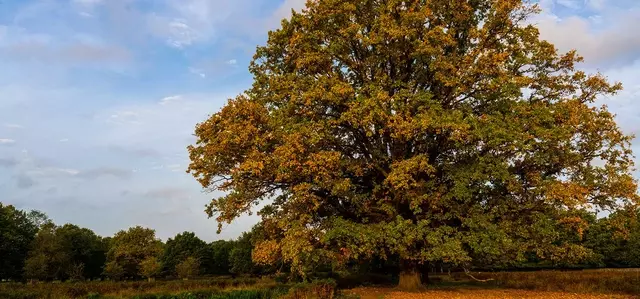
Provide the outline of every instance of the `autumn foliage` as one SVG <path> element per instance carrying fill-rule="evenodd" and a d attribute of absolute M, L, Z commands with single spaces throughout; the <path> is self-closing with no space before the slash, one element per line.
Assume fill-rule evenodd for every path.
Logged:
<path fill-rule="evenodd" d="M 258 48 L 250 68 L 255 80 L 253 86 L 196 127 L 197 143 L 189 148 L 192 163 L 188 169 L 206 190 L 226 192 L 212 201 L 206 211 L 221 223 L 230 222 L 263 202 L 267 205 L 259 211 L 267 238 L 257 245 L 253 258 L 266 263 L 281 259 L 302 274 L 319 261 L 334 261 L 337 267 L 349 260 L 398 257 L 405 273 L 417 275 L 421 267 L 431 262 L 444 262 L 466 267 L 475 264 L 506 265 L 523 261 L 530 253 L 547 260 L 585 259 L 593 252 L 579 245 L 563 242 L 561 237 L 569 232 L 579 235 L 585 230 L 582 211 L 623 210 L 638 204 L 636 181 L 630 175 L 633 165 L 629 136 L 624 135 L 605 106 L 594 106 L 595 100 L 622 89 L 599 74 L 588 74 L 575 68 L 582 59 L 575 52 L 559 53 L 551 43 L 541 40 L 537 29 L 526 21 L 537 12 L 536 6 L 519 0 L 354 0 L 310 0 L 305 10 L 282 22 L 282 27 L 270 33 L 267 45 Z"/>

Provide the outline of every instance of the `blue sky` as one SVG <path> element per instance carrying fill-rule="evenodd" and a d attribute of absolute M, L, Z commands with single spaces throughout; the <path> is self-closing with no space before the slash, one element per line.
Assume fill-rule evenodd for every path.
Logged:
<path fill-rule="evenodd" d="M 159 237 L 165 239 L 185 230 L 193 231 L 206 240 L 235 237 L 258 221 L 247 216 L 226 227 L 221 235 L 215 234 L 216 224 L 203 213 L 204 206 L 214 194 L 204 194 L 192 177 L 184 172 L 188 163 L 186 146 L 195 140 L 191 136 L 195 124 L 220 108 L 228 99 L 248 88 L 252 81 L 247 67 L 256 46 L 265 42 L 267 30 L 276 28 L 290 10 L 303 8 L 304 0 L 0 0 L 0 201 L 23 208 L 44 210 L 57 224 L 69 222 L 90 228 L 104 236 L 136 224 L 156 228 Z M 541 0 L 542 14 L 531 20 L 540 27 L 543 37 L 553 42 L 563 51 L 575 48 L 586 58 L 584 69 L 601 72 L 625 85 L 625 90 L 617 96 L 600 100 L 616 113 L 624 132 L 636 133 L 640 113 L 640 46 L 640 2 L 633 0 Z"/>

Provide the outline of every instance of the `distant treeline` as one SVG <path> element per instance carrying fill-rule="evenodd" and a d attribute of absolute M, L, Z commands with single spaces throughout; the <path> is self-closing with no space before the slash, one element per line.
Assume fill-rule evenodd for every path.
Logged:
<path fill-rule="evenodd" d="M 264 275 L 289 271 L 287 265 L 263 266 L 255 264 L 252 260 L 253 245 L 261 233 L 259 224 L 250 232 L 245 232 L 236 240 L 227 241 L 223 240 L 207 243 L 191 232 L 182 232 L 164 243 L 156 237 L 154 230 L 137 226 L 121 231 L 110 237 L 101 237 L 89 229 L 70 224 L 56 225 L 43 213 L 38 211 L 22 211 L 12 206 L 0 204 L 0 280 L 39 280 L 43 281 L 66 280 L 105 279 L 119 280 L 167 278 L 187 278 L 197 276 L 230 275 Z M 592 258 L 574 263 L 565 259 L 554 262 L 553 256 L 540 262 L 533 252 L 526 262 L 507 265 L 475 264 L 477 268 L 491 269 L 631 267 L 640 267 L 640 234 L 639 213 L 632 217 L 615 214 L 599 219 L 585 211 L 587 222 L 579 225 L 585 226 L 581 237 L 569 233 L 564 241 L 584 245 Z M 397 270 L 397 264 L 392 257 L 386 260 L 374 260 L 354 262 L 339 270 L 388 274 Z M 427 270 L 439 272 L 451 266 L 444 263 L 430 265 Z M 314 269 L 320 272 L 332 272 L 331 262 L 327 260 L 327 267 Z"/>

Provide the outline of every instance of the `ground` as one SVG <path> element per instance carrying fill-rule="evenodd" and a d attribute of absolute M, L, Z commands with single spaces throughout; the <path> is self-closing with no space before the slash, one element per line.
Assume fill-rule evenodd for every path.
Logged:
<path fill-rule="evenodd" d="M 638 298 L 637 296 L 625 295 L 601 294 L 568 293 L 564 292 L 552 292 L 540 291 L 518 290 L 482 289 L 433 290 L 429 290 L 415 293 L 395 291 L 393 288 L 358 288 L 344 291 L 345 294 L 359 294 L 361 299 L 415 299 L 440 298 L 444 299 L 465 298 L 486 298 L 490 299 L 495 298 L 561 298 L 589 299 L 604 298 L 614 298 L 618 299 L 629 298 Z"/>

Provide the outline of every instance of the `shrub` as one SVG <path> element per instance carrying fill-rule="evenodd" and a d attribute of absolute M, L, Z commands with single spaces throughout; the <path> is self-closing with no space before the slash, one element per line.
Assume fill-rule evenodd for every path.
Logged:
<path fill-rule="evenodd" d="M 310 298 L 319 299 L 332 299 L 336 297 L 336 287 L 337 285 L 335 281 L 330 279 L 324 280 L 319 280 L 309 283 L 300 283 L 293 286 L 291 288 L 289 291 L 283 298 L 290 299 L 306 299 Z"/>

